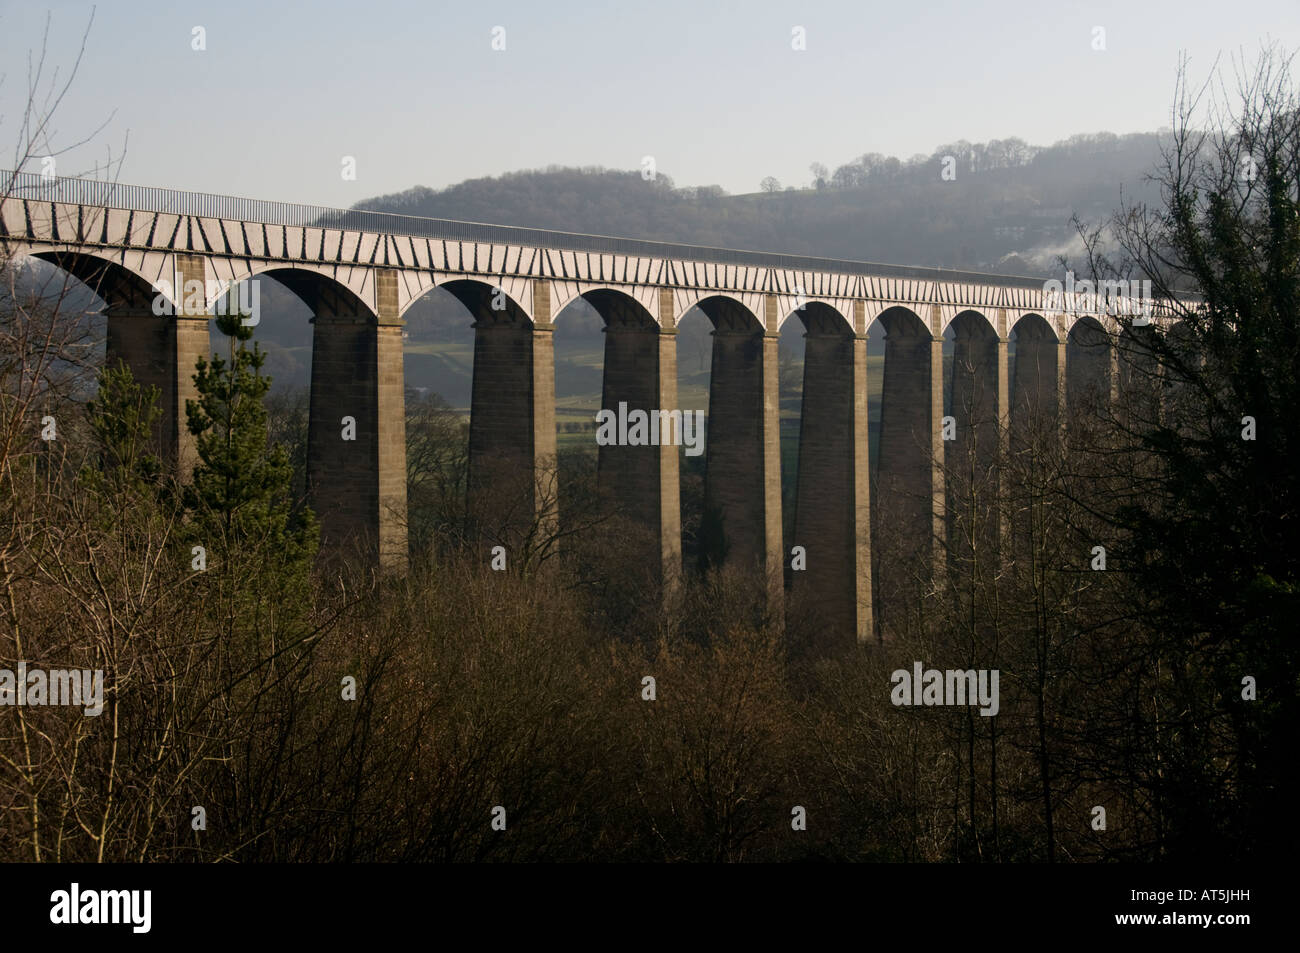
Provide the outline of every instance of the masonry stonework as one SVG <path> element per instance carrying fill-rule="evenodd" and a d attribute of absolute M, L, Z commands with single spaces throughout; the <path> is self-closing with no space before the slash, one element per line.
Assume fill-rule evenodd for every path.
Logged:
<path fill-rule="evenodd" d="M 871 638 L 870 589 L 869 488 L 866 407 L 866 342 L 840 318 L 808 308 L 804 320 L 806 328 L 794 532 L 790 545 L 804 548 L 807 568 L 791 573 L 792 592 L 807 596 L 799 604 L 812 614 L 820 643 L 809 647 L 818 654 L 830 654 Z"/>
<path fill-rule="evenodd" d="M 1039 281 L 578 236 L 573 247 L 550 247 L 554 236 L 528 230 L 391 217 L 392 233 L 298 224 L 302 210 L 252 223 L 238 218 L 247 203 L 159 190 L 128 192 L 80 180 L 47 181 L 19 176 L 0 202 L 0 245 L 8 255 L 43 257 L 99 290 L 107 303 L 107 353 L 160 392 L 159 449 L 182 473 L 194 464 L 194 445 L 186 427 L 185 400 L 195 397 L 194 364 L 210 353 L 209 315 L 177 294 L 178 314 L 155 317 L 148 300 L 163 280 L 242 281 L 266 272 L 302 298 L 314 312 L 308 479 L 327 547 L 357 549 L 384 566 L 405 565 L 405 448 L 401 313 L 437 284 L 468 306 L 476 329 L 468 475 L 471 515 L 502 530 L 549 532 L 556 520 L 553 301 L 604 293 L 636 301 L 650 319 L 643 332 L 610 331 L 604 395 L 677 409 L 675 317 L 694 305 L 707 312 L 715 327 L 706 456 L 705 502 L 716 517 L 727 561 L 752 572 L 773 611 L 783 602 L 777 348 L 780 319 L 799 299 L 852 317 L 851 335 L 810 337 L 795 534 L 816 537 L 809 558 L 834 552 L 835 570 L 814 584 L 836 631 L 827 638 L 840 646 L 864 639 L 875 621 L 887 631 L 890 612 L 910 611 L 904 584 L 937 572 L 947 525 L 942 434 L 944 317 L 971 311 L 996 322 L 994 342 L 957 331 L 953 410 L 981 462 L 990 453 L 981 433 L 996 413 L 1001 449 L 1014 453 L 1035 421 L 1064 427 L 1074 380 L 1100 381 L 1114 403 L 1130 388 L 1113 341 L 1098 350 L 1105 362 L 1089 371 L 1068 346 L 1069 332 L 1084 317 L 1110 328 L 1106 316 L 1054 313 Z M 681 561 L 678 447 L 662 446 L 635 467 L 615 453 L 604 453 L 602 478 L 651 532 L 665 584 L 678 577 Z M 868 478 L 865 317 L 880 313 L 888 329 L 875 494 Z M 141 207 L 104 208 L 102 195 L 149 197 Z M 1153 302 L 1155 325 L 1169 325 L 1170 303 Z M 344 416 L 355 420 L 355 440 L 343 440 Z M 1017 334 L 1013 367 L 1008 343 Z"/>

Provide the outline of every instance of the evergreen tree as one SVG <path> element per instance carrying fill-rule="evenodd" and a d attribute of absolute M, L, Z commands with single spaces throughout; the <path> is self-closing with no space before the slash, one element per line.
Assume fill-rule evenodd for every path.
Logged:
<path fill-rule="evenodd" d="M 1245 77 L 1236 108 L 1224 106 L 1224 124 L 1208 134 L 1192 112 L 1195 96 L 1183 99 L 1160 181 L 1166 197 L 1164 209 L 1126 208 L 1113 223 L 1123 254 L 1153 281 L 1157 297 L 1196 294 L 1177 306 L 1175 328 L 1139 339 L 1132 360 L 1149 362 L 1165 395 L 1123 413 L 1145 413 L 1145 424 L 1130 430 L 1129 474 L 1154 465 L 1153 475 L 1115 511 L 1112 524 L 1131 539 L 1134 590 L 1130 617 L 1145 618 L 1158 668 L 1161 708 L 1153 717 L 1161 746 L 1154 792 L 1165 834 L 1160 848 L 1167 857 L 1217 859 L 1294 853 L 1294 753 L 1300 742 L 1300 645 L 1294 631 L 1300 612 L 1300 556 L 1295 528 L 1300 516 L 1300 448 L 1292 418 L 1300 401 L 1300 173 L 1300 100 L 1285 60 L 1266 50 L 1254 75 Z"/>
<path fill-rule="evenodd" d="M 162 475 L 162 465 L 153 445 L 153 429 L 161 413 L 158 388 L 140 386 L 125 363 L 120 362 L 114 367 L 104 367 L 99 376 L 97 396 L 87 403 L 88 422 L 99 448 L 100 468 L 87 468 L 82 475 L 83 481 L 103 486 L 110 484 L 118 488 L 140 492 L 158 488 Z"/>
<path fill-rule="evenodd" d="M 318 530 L 314 514 L 306 507 L 294 508 L 292 494 L 292 462 L 282 445 L 268 447 L 267 416 L 263 401 L 271 382 L 261 371 L 266 356 L 257 345 L 246 346 L 253 333 L 237 313 L 217 318 L 217 327 L 228 339 L 228 356 L 198 361 L 195 381 L 200 398 L 187 401 L 188 428 L 196 438 L 198 461 L 183 495 L 192 540 L 206 547 L 210 558 L 255 562 L 236 571 L 253 570 L 265 578 L 305 581 L 317 548 Z"/>

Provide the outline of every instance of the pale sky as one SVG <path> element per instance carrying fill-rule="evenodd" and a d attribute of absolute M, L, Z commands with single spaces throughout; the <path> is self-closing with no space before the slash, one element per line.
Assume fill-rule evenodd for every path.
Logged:
<path fill-rule="evenodd" d="M 1193 76 L 1204 77 L 1217 55 L 1253 57 L 1266 38 L 1300 51 L 1300 0 L 888 0 L 830 0 L 514 2 L 208 0 L 112 0 L 98 4 L 81 71 L 57 114 L 58 143 L 74 142 L 114 116 L 92 144 L 59 159 L 59 174 L 77 174 L 130 139 L 118 178 L 123 182 L 334 206 L 419 184 L 438 188 L 470 178 L 554 164 L 639 169 L 647 155 L 679 185 L 719 184 L 729 192 L 754 192 L 765 175 L 804 186 L 813 160 L 833 168 L 867 151 L 906 157 L 950 141 L 1018 137 L 1042 146 L 1080 132 L 1148 132 L 1167 125 L 1179 54 L 1189 54 Z M 39 51 L 46 14 L 52 13 L 49 65 L 68 70 L 91 10 L 91 3 L 0 0 L 0 166 L 10 166 L 27 89 L 27 53 Z M 341 176 L 344 155 L 356 158 L 356 181 Z M 207 49 L 195 50 L 195 28 L 201 27 Z"/>

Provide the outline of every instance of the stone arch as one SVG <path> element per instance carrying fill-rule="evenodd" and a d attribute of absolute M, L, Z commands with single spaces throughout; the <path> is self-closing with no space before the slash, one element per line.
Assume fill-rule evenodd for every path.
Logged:
<path fill-rule="evenodd" d="M 783 330 L 788 321 L 797 318 L 803 326 L 806 332 L 821 334 L 833 334 L 852 336 L 853 330 L 850 318 L 829 302 L 817 299 L 811 299 L 801 308 L 795 308 L 783 316 L 780 323 Z"/>
<path fill-rule="evenodd" d="M 796 298 L 782 294 L 776 298 L 780 310 L 778 354 L 778 395 L 781 407 L 782 491 L 785 536 L 808 537 L 808 504 L 804 508 L 805 518 L 800 521 L 798 502 L 799 473 L 808 474 L 810 467 L 801 459 L 810 443 L 804 436 L 812 436 L 815 444 L 822 432 L 850 409 L 851 393 L 833 396 L 825 389 L 832 381 L 825 375 L 851 372 L 853 330 L 850 320 L 833 305 L 822 299 Z M 811 399 L 811 409 L 805 414 L 804 399 L 807 394 Z M 790 582 L 801 577 L 786 575 Z M 786 450 L 793 447 L 794 455 Z"/>
<path fill-rule="evenodd" d="M 880 322 L 887 335 L 893 335 L 897 338 L 926 337 L 933 338 L 929 325 L 915 310 L 903 305 L 894 305 L 883 310 L 872 320 Z"/>
<path fill-rule="evenodd" d="M 233 273 L 230 280 L 234 282 L 253 281 L 260 277 L 271 278 L 289 290 L 312 312 L 313 318 L 360 320 L 365 319 L 375 323 L 378 319 L 374 308 L 354 289 L 325 270 L 307 265 L 287 264 L 268 262 L 250 270 L 245 274 Z M 222 291 L 214 299 L 207 302 L 210 307 L 226 292 Z"/>
<path fill-rule="evenodd" d="M 1178 320 L 1170 324 L 1162 330 L 1166 345 L 1172 354 L 1185 360 L 1194 359 L 1195 337 L 1191 325 L 1185 320 Z"/>
<path fill-rule="evenodd" d="M 780 604 L 781 591 L 781 533 L 777 335 L 768 333 L 758 315 L 737 298 L 726 295 L 709 295 L 694 303 L 713 325 L 709 404 L 705 448 L 704 510 L 700 534 L 701 562 L 706 567 L 728 566 L 763 576 L 770 606 Z"/>
<path fill-rule="evenodd" d="M 412 306 L 435 290 L 444 290 L 450 294 L 469 311 L 475 322 L 483 316 L 500 318 L 504 313 L 511 322 L 522 319 L 531 324 L 536 323 L 531 286 L 536 280 L 527 277 L 506 275 L 490 276 L 445 273 L 426 276 L 415 285 L 407 273 L 401 272 L 398 279 L 404 283 L 399 297 L 398 316 L 403 317 Z M 569 299 L 551 312 L 556 313 L 573 300 Z M 502 308 L 492 308 L 495 298 Z"/>
<path fill-rule="evenodd" d="M 477 326 L 481 323 L 531 328 L 534 323 L 533 315 L 503 287 L 478 278 L 455 277 L 438 283 L 437 287 L 450 293 L 469 311 Z"/>
<path fill-rule="evenodd" d="M 946 327 L 953 331 L 953 352 L 950 412 L 957 419 L 958 443 L 976 430 L 976 425 L 984 426 L 997 420 L 997 350 L 998 336 L 991 321 L 983 313 L 973 310 L 964 310 L 955 315 Z"/>
<path fill-rule="evenodd" d="M 1014 334 L 1019 335 L 1026 334 L 1032 337 L 1049 338 L 1055 342 L 1059 337 L 1055 325 L 1047 319 L 1043 312 L 1027 311 L 1022 313 L 1011 322 L 1008 331 L 1009 335 Z"/>
<path fill-rule="evenodd" d="M 883 637 L 894 631 L 920 594 L 916 581 L 933 570 L 943 527 L 943 490 L 940 431 L 943 408 L 943 342 L 916 312 L 904 306 L 892 306 L 875 318 L 885 330 L 885 349 L 877 462 L 874 476 L 871 530 L 873 545 L 872 564 L 876 569 L 876 623 Z"/>
<path fill-rule="evenodd" d="M 762 334 L 765 329 L 763 322 L 758 315 L 738 298 L 723 294 L 707 295 L 693 303 L 712 323 L 716 332 L 735 334 Z"/>
<path fill-rule="evenodd" d="M 195 460 L 194 444 L 185 420 L 185 400 L 198 396 L 192 380 L 197 359 L 208 357 L 209 340 L 206 317 L 176 317 L 183 303 L 173 287 L 174 274 L 159 280 L 157 287 L 134 269 L 95 253 L 48 249 L 28 252 L 28 257 L 48 263 L 80 282 L 105 303 L 105 366 L 125 365 L 142 387 L 157 387 L 159 416 L 154 428 L 154 445 L 161 459 L 185 473 Z"/>
<path fill-rule="evenodd" d="M 634 296 L 624 291 L 610 287 L 599 287 L 584 291 L 566 303 L 565 308 L 580 298 L 588 302 L 598 313 L 607 327 L 615 324 L 644 331 L 656 331 L 660 328 L 654 315 Z"/>
<path fill-rule="evenodd" d="M 518 297 L 488 278 L 454 276 L 437 281 L 409 303 L 436 287 L 449 293 L 470 312 L 474 334 L 467 495 L 468 532 L 486 543 L 503 546 L 517 558 L 524 539 L 551 532 L 556 517 L 558 488 L 555 421 L 553 323 L 537 323 Z"/>
<path fill-rule="evenodd" d="M 154 284 L 138 273 L 118 262 L 91 252 L 74 252 L 54 250 L 30 251 L 27 256 L 53 265 L 83 284 L 104 301 L 111 314 L 113 310 L 151 313 L 156 293 Z M 172 296 L 167 296 L 167 303 L 174 307 L 177 303 Z"/>
<path fill-rule="evenodd" d="M 595 282 L 582 282 L 559 280 L 551 280 L 552 314 L 558 315 L 581 299 L 601 312 L 604 321 L 604 312 L 625 309 L 636 314 L 635 321 L 639 323 L 644 315 L 649 315 L 649 320 L 657 327 L 659 323 L 658 309 L 661 288 L 649 285 L 614 285 Z"/>
<path fill-rule="evenodd" d="M 805 330 L 819 333 L 823 330 L 829 332 L 832 327 L 837 334 L 841 329 L 846 334 L 852 334 L 852 324 L 850 318 L 842 310 L 829 300 L 818 298 L 809 298 L 804 296 L 801 306 L 795 306 L 784 312 L 778 323 L 780 330 L 784 330 L 788 322 L 793 319 L 799 319 Z M 779 303 L 788 304 L 797 299 L 783 295 L 778 298 Z"/>
<path fill-rule="evenodd" d="M 678 448 L 686 441 L 702 438 L 702 427 L 677 404 L 675 330 L 662 330 L 652 313 L 635 297 L 617 288 L 593 287 L 570 299 L 562 310 L 567 310 L 581 299 L 601 318 L 603 336 L 599 417 L 597 435 L 597 488 L 611 518 L 601 531 L 610 539 L 618 539 L 618 553 L 629 560 L 622 569 L 628 593 L 643 591 L 681 573 L 681 528 Z"/>
<path fill-rule="evenodd" d="M 1121 328 L 1115 339 L 1121 369 L 1125 364 L 1141 365 L 1148 356 L 1153 355 L 1155 340 L 1160 333 L 1155 323 L 1146 325 L 1127 325 Z M 1122 374 L 1128 373 L 1121 370 Z"/>
<path fill-rule="evenodd" d="M 783 425 L 782 440 L 800 448 L 805 447 L 804 430 L 812 420 L 824 421 L 827 416 L 846 411 L 848 406 L 824 391 L 822 385 L 829 383 L 823 374 L 851 373 L 853 329 L 850 319 L 828 302 L 818 299 L 804 299 L 801 305 L 784 313 L 780 320 L 778 382 L 783 414 L 798 411 L 798 428 L 792 434 Z M 792 489 L 795 483 L 783 479 L 784 497 L 790 507 L 786 513 L 787 529 L 796 530 L 798 508 Z M 812 398 L 813 410 L 806 414 L 803 405 L 807 395 Z M 801 465 L 789 476 L 796 480 L 798 472 L 806 472 L 807 468 Z M 844 393 L 844 401 L 851 401 L 852 393 Z"/>
<path fill-rule="evenodd" d="M 407 558 L 406 517 L 405 422 L 401 327 L 381 325 L 375 310 L 355 289 L 324 269 L 267 261 L 242 274 L 232 271 L 229 280 L 237 282 L 268 278 L 285 287 L 310 311 L 312 332 L 307 449 L 307 496 L 320 521 L 322 560 L 331 561 L 354 557 L 388 566 L 404 566 Z"/>
<path fill-rule="evenodd" d="M 1056 332 L 1043 315 L 1031 311 L 1021 315 L 1011 327 L 1009 335 L 1012 339 L 1010 418 L 1013 450 L 1023 445 L 1022 439 L 1034 425 L 1044 426 L 1050 421 L 1054 426 L 1057 419 L 1064 355 Z"/>
<path fill-rule="evenodd" d="M 806 566 L 789 572 L 791 592 L 799 619 L 791 624 L 808 639 L 795 648 L 818 654 L 838 653 L 871 636 L 869 493 L 866 398 L 866 340 L 855 335 L 851 322 L 837 309 L 823 301 L 812 300 L 786 316 L 783 323 L 795 317 L 805 330 L 793 515 L 785 552 L 799 545 Z"/>
<path fill-rule="evenodd" d="M 1194 380 L 1205 356 L 1199 353 L 1196 333 L 1187 319 L 1180 319 L 1163 328 L 1161 346 L 1165 356 L 1161 366 L 1164 424 L 1187 433 L 1202 425 L 1198 418 L 1200 414 Z"/>
<path fill-rule="evenodd" d="M 991 558 L 981 563 L 976 557 L 997 552 L 999 528 L 994 496 L 996 481 L 995 463 L 1001 444 L 1001 420 L 1006 410 L 1002 364 L 1003 346 L 988 315 L 973 309 L 958 312 L 948 324 L 952 334 L 951 386 L 948 413 L 952 418 L 951 439 L 943 440 L 949 563 L 955 584 L 966 587 L 981 565 L 992 568 L 995 564 Z"/>
<path fill-rule="evenodd" d="M 1097 410 L 1106 405 L 1110 396 L 1112 365 L 1112 346 L 1110 336 L 1097 318 L 1086 314 L 1073 322 L 1067 335 L 1066 354 L 1066 404 L 1070 421 L 1087 410 Z"/>
<path fill-rule="evenodd" d="M 949 329 L 957 329 L 959 325 L 970 327 L 974 323 L 983 322 L 996 338 L 995 317 L 991 316 L 992 313 L 983 307 L 963 308 L 957 305 L 952 312 L 943 322 L 941 332 L 946 336 Z M 950 309 L 944 308 L 945 313 Z"/>
<path fill-rule="evenodd" d="M 594 426 L 596 412 L 604 405 L 601 400 L 604 383 L 604 371 L 608 357 L 606 353 L 605 316 L 588 298 L 578 293 L 552 308 L 552 315 L 555 368 L 556 418 L 560 432 L 577 419 L 587 429 Z M 564 414 L 560 405 L 578 395 L 595 395 L 582 408 L 586 414 L 580 418 Z M 574 360 L 577 341 L 582 345 L 582 360 Z M 595 437 L 589 433 L 584 440 L 589 443 Z M 592 350 L 599 356 L 591 360 Z"/>
<path fill-rule="evenodd" d="M 955 466 L 957 457 L 974 448 L 984 466 L 989 464 L 996 442 L 996 428 L 999 415 L 998 396 L 998 335 L 987 316 L 973 309 L 958 313 L 947 325 L 953 334 L 953 353 L 951 371 L 951 395 L 948 409 L 956 424 L 955 439 L 944 442 L 949 464 Z"/>

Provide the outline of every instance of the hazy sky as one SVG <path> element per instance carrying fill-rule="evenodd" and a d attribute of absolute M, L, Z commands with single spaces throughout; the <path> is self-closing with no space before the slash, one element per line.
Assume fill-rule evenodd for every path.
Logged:
<path fill-rule="evenodd" d="M 1219 53 L 1253 56 L 1266 37 L 1300 50 L 1300 0 L 989 0 L 654 2 L 337 2 L 125 0 L 99 3 L 79 76 L 58 114 L 59 142 L 75 141 L 117 112 L 94 146 L 60 158 L 58 172 L 76 174 L 130 137 L 120 181 L 336 206 L 418 184 L 440 187 L 468 178 L 554 164 L 640 169 L 646 155 L 680 185 L 719 184 L 731 192 L 753 192 L 766 174 L 796 186 L 808 183 L 810 161 L 833 167 L 868 151 L 907 156 L 950 141 L 1018 137 L 1043 145 L 1082 131 L 1145 132 L 1167 125 L 1179 52 L 1189 53 L 1194 75 L 1203 76 Z M 39 50 L 46 14 L 52 12 L 49 64 L 68 69 L 91 11 L 91 3 L 0 0 L 0 165 L 9 166 L 27 90 L 27 53 Z M 356 181 L 341 177 L 343 156 L 356 159 Z M 205 31 L 206 50 L 193 50 L 195 26 Z M 495 27 L 504 27 L 504 50 L 492 49 Z M 803 28 L 807 49 L 795 50 L 795 27 Z"/>

